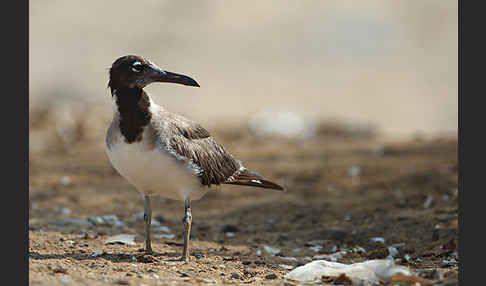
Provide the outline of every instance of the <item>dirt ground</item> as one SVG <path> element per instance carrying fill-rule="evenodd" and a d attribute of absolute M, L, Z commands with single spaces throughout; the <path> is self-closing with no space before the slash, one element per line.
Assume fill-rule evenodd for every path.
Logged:
<path fill-rule="evenodd" d="M 144 223 L 135 216 L 143 210 L 143 199 L 110 165 L 104 151 L 104 131 L 108 124 L 94 128 L 95 120 L 74 122 L 74 133 L 65 138 L 60 135 L 54 118 L 47 111 L 31 112 L 29 256 L 29 271 L 30 285 L 177 285 L 236 284 L 263 285 L 298 285 L 282 278 L 293 267 L 307 263 L 316 255 L 331 254 L 341 250 L 348 250 L 337 262 L 351 263 L 389 256 L 388 247 L 393 245 L 399 252 L 394 256 L 397 263 L 408 267 L 429 281 L 456 286 L 458 274 L 457 242 L 458 226 L 458 185 L 457 138 L 444 137 L 432 138 L 417 137 L 399 141 L 381 138 L 370 132 L 358 132 L 328 123 L 322 125 L 317 137 L 305 140 L 258 137 L 245 128 L 233 129 L 223 127 L 210 130 L 219 142 L 248 167 L 284 185 L 288 190 L 284 192 L 225 186 L 207 194 L 203 199 L 192 203 L 193 225 L 191 240 L 191 262 L 183 263 L 176 260 L 182 253 L 183 206 L 181 202 L 156 197 L 152 200 L 153 215 L 162 226 L 167 226 L 174 237 L 159 235 L 165 233 L 155 231 L 152 245 L 156 255 L 144 255 Z M 136 234 L 135 245 L 104 244 L 105 239 L 118 234 Z M 115 215 L 123 223 L 119 226 L 89 223 L 88 217 Z M 276 255 L 266 252 L 264 245 L 281 250 Z M 384 238 L 384 243 L 371 241 L 373 237 Z"/>

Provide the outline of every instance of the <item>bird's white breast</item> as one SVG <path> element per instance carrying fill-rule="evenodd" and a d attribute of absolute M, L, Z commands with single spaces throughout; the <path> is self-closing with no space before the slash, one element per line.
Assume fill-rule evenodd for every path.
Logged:
<path fill-rule="evenodd" d="M 194 173 L 180 164 L 176 163 L 169 153 L 155 144 L 153 134 L 145 126 L 141 142 L 126 143 L 115 121 L 106 135 L 111 137 L 107 139 L 106 153 L 113 167 L 140 192 L 145 194 L 158 195 L 171 199 L 182 200 L 186 199 L 195 200 L 200 199 L 206 192 L 207 187 L 201 187 L 199 180 Z"/>

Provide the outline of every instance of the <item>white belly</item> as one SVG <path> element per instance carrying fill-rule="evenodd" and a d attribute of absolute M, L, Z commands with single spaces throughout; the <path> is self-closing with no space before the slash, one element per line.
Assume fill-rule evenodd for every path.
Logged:
<path fill-rule="evenodd" d="M 199 200 L 207 191 L 207 187 L 202 187 L 196 175 L 190 170 L 178 165 L 163 151 L 157 148 L 149 149 L 141 142 L 129 144 L 119 141 L 106 149 L 109 160 L 117 171 L 143 194 L 158 195 L 171 199 L 180 200 Z"/>

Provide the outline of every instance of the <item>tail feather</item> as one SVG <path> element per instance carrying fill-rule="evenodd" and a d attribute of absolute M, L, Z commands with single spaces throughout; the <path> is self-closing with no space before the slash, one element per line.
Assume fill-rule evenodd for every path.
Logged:
<path fill-rule="evenodd" d="M 243 167 L 234 174 L 227 180 L 223 183 L 228 184 L 250 186 L 269 189 L 279 190 L 284 191 L 285 189 L 281 186 L 277 184 L 267 180 L 256 172 L 249 170 Z"/>

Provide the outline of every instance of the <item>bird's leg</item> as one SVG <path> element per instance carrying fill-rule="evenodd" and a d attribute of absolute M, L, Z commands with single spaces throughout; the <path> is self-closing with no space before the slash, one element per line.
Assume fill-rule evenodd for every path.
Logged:
<path fill-rule="evenodd" d="M 148 195 L 144 195 L 144 219 L 145 223 L 146 239 L 146 253 L 148 254 L 152 254 L 153 252 L 151 246 L 151 227 L 152 213 L 150 200 L 150 196 Z"/>
<path fill-rule="evenodd" d="M 188 261 L 190 256 L 189 251 L 189 243 L 190 235 L 192 220 L 192 216 L 190 206 L 190 202 L 187 198 L 185 201 L 185 214 L 183 219 L 184 227 L 185 225 L 184 238 L 184 246 L 181 260 L 184 261 Z"/>

